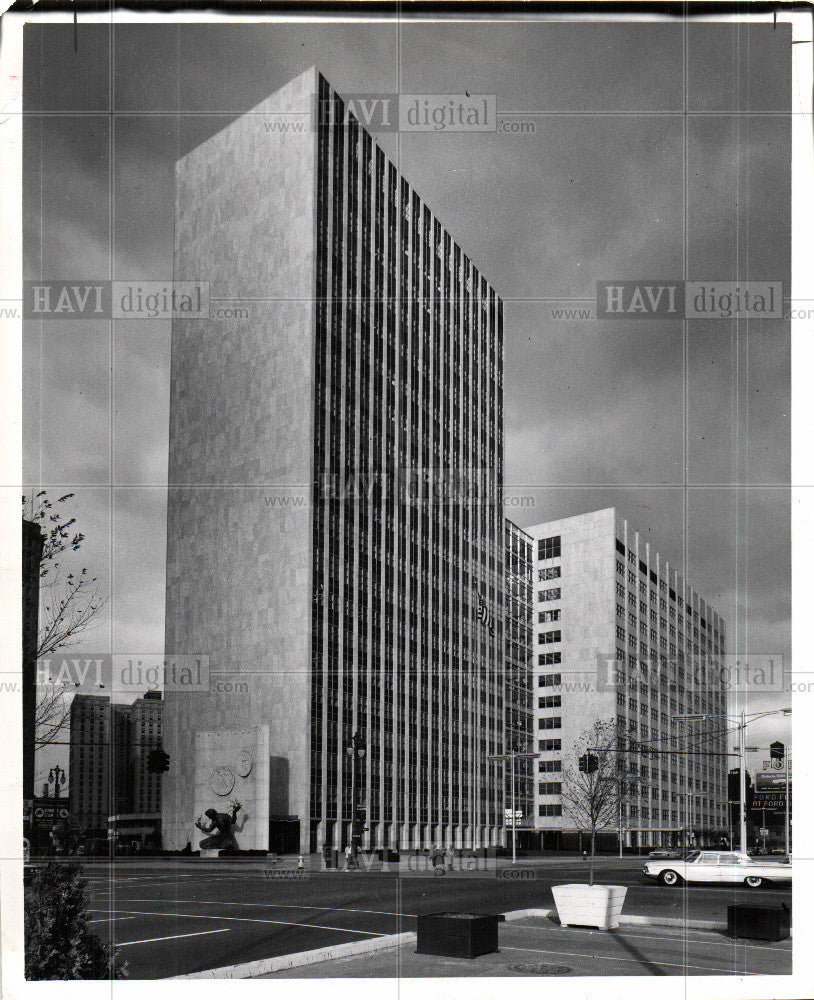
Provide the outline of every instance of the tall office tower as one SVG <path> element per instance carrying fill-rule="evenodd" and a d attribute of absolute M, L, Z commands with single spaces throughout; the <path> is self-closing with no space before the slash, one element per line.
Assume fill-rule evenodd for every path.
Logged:
<path fill-rule="evenodd" d="M 562 794 L 562 769 L 575 766 L 575 745 L 595 722 L 615 723 L 622 767 L 631 778 L 629 794 L 623 799 L 622 837 L 629 847 L 712 843 L 726 833 L 726 692 L 721 660 L 726 651 L 726 623 L 625 519 L 609 508 L 528 528 L 534 539 L 534 584 L 536 592 L 537 707 L 538 781 L 536 790 L 537 824 L 543 847 L 576 846 L 579 837 Z M 616 843 L 619 820 L 609 826 L 604 839 Z M 676 718 L 689 713 L 703 716 L 696 723 Z M 694 753 L 645 753 L 647 749 Z"/>
<path fill-rule="evenodd" d="M 506 524 L 505 586 L 506 641 L 506 695 L 506 751 L 535 752 L 534 716 L 533 609 L 532 586 L 533 550 L 531 537 L 507 518 Z M 511 810 L 514 797 L 514 823 L 518 846 L 530 846 L 532 842 L 530 834 L 535 828 L 534 785 L 536 766 L 533 760 L 522 758 L 506 765 L 505 776 L 506 810 Z M 513 781 L 510 769 L 513 765 L 515 770 Z"/>
<path fill-rule="evenodd" d="M 163 703 L 161 693 L 156 691 L 147 691 L 143 697 L 135 701 L 130 708 L 131 790 L 130 812 L 152 814 L 160 813 L 161 801 L 161 775 L 148 771 L 148 760 L 150 751 L 161 747 L 162 731 L 162 717 Z"/>
<path fill-rule="evenodd" d="M 107 696 L 75 695 L 70 706 L 69 799 L 71 813 L 89 836 L 107 836 L 107 817 L 114 813 L 128 813 L 130 809 L 132 783 L 130 771 L 130 706 L 112 704 Z"/>
<path fill-rule="evenodd" d="M 320 74 L 310 69 L 178 162 L 175 277 L 209 281 L 211 297 L 241 300 L 246 310 L 214 310 L 209 319 L 173 321 L 168 512 L 166 653 L 207 656 L 211 675 L 208 691 L 165 690 L 164 745 L 172 760 L 163 785 L 163 837 L 170 849 L 199 842 L 195 816 L 236 796 L 243 807 L 240 847 L 310 850 L 349 842 L 356 819 L 364 846 L 489 845 L 503 841 L 503 791 L 487 758 L 504 746 L 502 441 L 502 303 L 476 267 Z"/>

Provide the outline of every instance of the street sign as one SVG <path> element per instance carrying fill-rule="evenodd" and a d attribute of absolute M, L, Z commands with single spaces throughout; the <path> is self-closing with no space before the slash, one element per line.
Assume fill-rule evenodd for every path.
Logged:
<path fill-rule="evenodd" d="M 56 820 L 66 820 L 69 815 L 69 808 L 65 805 L 55 802 L 49 802 L 35 799 L 32 814 L 34 824 L 39 827 L 51 827 Z"/>
<path fill-rule="evenodd" d="M 759 831 L 759 836 L 763 838 L 765 838 L 769 836 L 769 830 L 766 828 L 761 828 Z"/>

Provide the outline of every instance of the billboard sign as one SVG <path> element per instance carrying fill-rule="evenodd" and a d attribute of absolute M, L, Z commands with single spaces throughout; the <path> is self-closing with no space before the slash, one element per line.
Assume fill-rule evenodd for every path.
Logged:
<path fill-rule="evenodd" d="M 774 791 L 756 792 L 753 799 L 752 806 L 753 813 L 758 813 L 762 810 L 771 811 L 779 811 L 784 812 L 786 807 L 786 794 L 784 789 L 779 791 Z"/>
<path fill-rule="evenodd" d="M 773 772 L 758 772 L 755 776 L 755 785 L 756 791 L 785 791 L 786 785 L 786 778 L 785 774 L 777 774 Z"/>

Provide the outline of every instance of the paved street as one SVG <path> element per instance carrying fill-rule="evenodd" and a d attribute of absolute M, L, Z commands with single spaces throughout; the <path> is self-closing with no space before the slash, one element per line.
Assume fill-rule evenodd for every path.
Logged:
<path fill-rule="evenodd" d="M 579 928 L 562 928 L 547 919 L 532 918 L 499 925 L 499 952 L 472 959 L 458 959 L 416 954 L 414 942 L 366 956 L 337 959 L 265 975 L 257 978 L 402 978 L 542 976 L 610 976 L 651 975 L 675 976 L 783 974 L 791 973 L 791 940 L 773 943 L 732 940 L 719 933 L 651 927 L 631 927 L 609 932 Z"/>
<path fill-rule="evenodd" d="M 450 910 L 505 912 L 518 909 L 553 907 L 551 884 L 587 879 L 587 866 L 579 858 L 520 860 L 525 878 L 511 878 L 510 865 L 501 859 L 497 872 L 452 872 L 440 877 L 427 873 L 310 871 L 301 879 L 291 869 L 292 859 L 283 860 L 284 873 L 266 878 L 267 865 L 261 862 L 243 863 L 163 860 L 84 864 L 92 895 L 93 927 L 104 939 L 114 940 L 128 960 L 132 978 L 162 978 L 413 930 L 417 913 Z M 670 889 L 644 881 L 641 859 L 598 859 L 595 875 L 597 880 L 630 886 L 623 913 L 676 918 L 726 920 L 726 906 L 738 900 L 773 905 L 791 901 L 790 889 L 777 886 L 758 890 L 720 886 L 693 886 Z M 725 946 L 734 954 L 752 948 L 752 944 L 729 942 Z M 585 941 L 584 931 L 570 931 L 576 941 Z M 651 928 L 642 928 L 638 933 L 647 938 Z"/>

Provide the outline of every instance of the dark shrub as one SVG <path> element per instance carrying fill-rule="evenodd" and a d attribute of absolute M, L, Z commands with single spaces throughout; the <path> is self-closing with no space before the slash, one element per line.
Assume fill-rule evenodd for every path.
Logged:
<path fill-rule="evenodd" d="M 28 980 L 118 979 L 127 977 L 125 966 L 113 947 L 102 942 L 97 935 L 88 930 L 86 883 L 81 877 L 80 868 L 76 862 L 52 862 L 35 874 L 25 900 L 25 975 Z"/>

